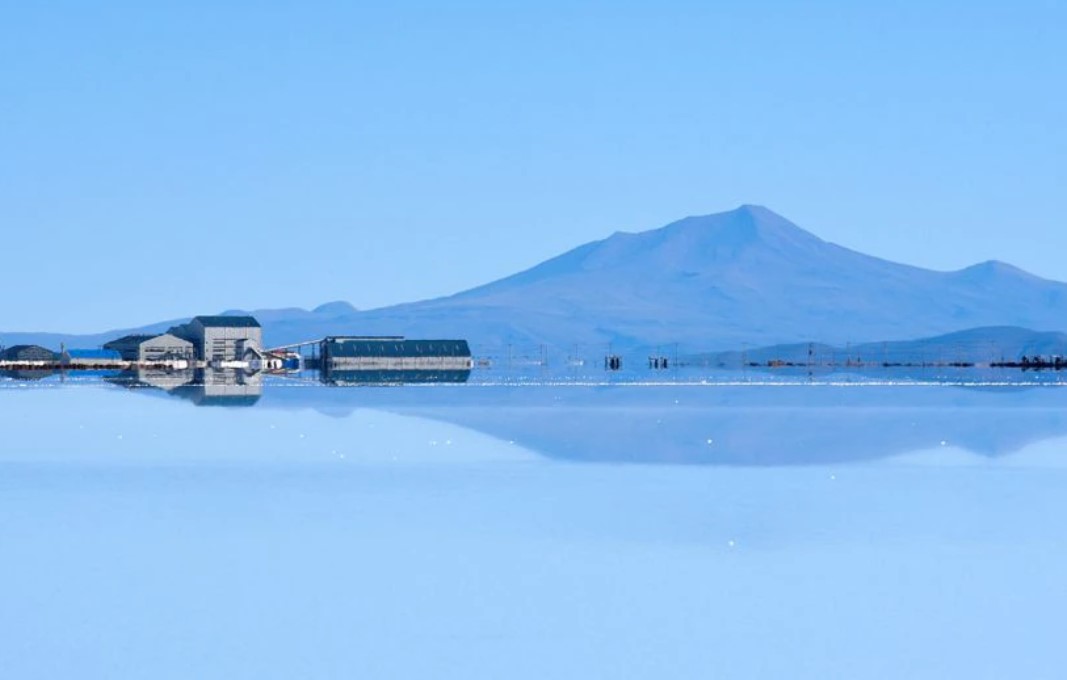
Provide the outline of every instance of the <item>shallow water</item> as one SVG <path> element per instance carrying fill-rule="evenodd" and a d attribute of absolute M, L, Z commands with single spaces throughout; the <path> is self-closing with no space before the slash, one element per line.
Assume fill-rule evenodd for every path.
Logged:
<path fill-rule="evenodd" d="M 1067 599 L 1064 518 L 1067 514 L 1067 389 L 1055 387 L 589 385 L 539 386 L 506 384 L 341 389 L 274 379 L 227 401 L 199 392 L 120 387 L 89 376 L 76 381 L 0 382 L 0 640 L 0 669 L 16 678 L 425 678 L 739 678 L 1060 677 L 1067 658 L 1058 637 Z"/>

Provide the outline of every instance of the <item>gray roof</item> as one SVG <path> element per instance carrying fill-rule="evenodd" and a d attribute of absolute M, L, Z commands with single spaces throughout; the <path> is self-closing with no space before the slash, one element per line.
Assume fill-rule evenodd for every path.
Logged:
<path fill-rule="evenodd" d="M 41 346 L 37 345 L 20 344 L 11 346 L 2 351 L 6 353 L 11 352 L 16 352 L 28 349 L 32 349 L 43 350 L 51 352 L 52 351 Z"/>
<path fill-rule="evenodd" d="M 194 317 L 193 321 L 197 321 L 205 327 L 261 327 L 260 323 L 253 317 L 249 316 L 234 316 L 216 315 L 214 316 L 198 316 Z"/>
<path fill-rule="evenodd" d="M 158 336 L 149 334 L 131 334 L 113 340 L 105 344 L 105 348 L 111 344 L 125 344 L 127 343 L 138 344 L 146 340 L 151 339 Z"/>

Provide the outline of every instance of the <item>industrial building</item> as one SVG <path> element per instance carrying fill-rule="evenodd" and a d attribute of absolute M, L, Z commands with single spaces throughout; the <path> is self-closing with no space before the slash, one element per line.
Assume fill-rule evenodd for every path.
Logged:
<path fill-rule="evenodd" d="M 55 353 L 43 347 L 35 345 L 15 345 L 0 351 L 0 361 L 15 363 L 20 365 L 49 364 L 54 364 L 57 358 Z"/>
<path fill-rule="evenodd" d="M 441 368 L 468 369 L 472 368 L 472 356 L 468 343 L 464 340 L 410 340 L 397 336 L 372 337 L 366 336 L 350 337 L 332 336 L 324 339 L 321 344 L 321 355 L 323 364 L 334 368 L 403 369 Z"/>
<path fill-rule="evenodd" d="M 474 363 L 466 340 L 410 340 L 397 336 L 375 337 L 348 337 L 332 336 L 324 339 L 320 344 L 322 377 L 329 384 L 353 384 L 439 382 L 466 382 Z"/>
<path fill-rule="evenodd" d="M 169 333 L 159 335 L 128 335 L 105 344 L 104 349 L 113 350 L 119 352 L 123 359 L 127 361 L 148 364 L 171 363 L 183 361 L 192 361 L 195 357 L 195 351 L 193 343 Z"/>
<path fill-rule="evenodd" d="M 187 341 L 193 345 L 196 359 L 200 361 L 215 362 L 249 362 L 262 360 L 262 328 L 258 321 L 250 316 L 197 316 L 187 323 L 171 328 L 167 333 Z"/>

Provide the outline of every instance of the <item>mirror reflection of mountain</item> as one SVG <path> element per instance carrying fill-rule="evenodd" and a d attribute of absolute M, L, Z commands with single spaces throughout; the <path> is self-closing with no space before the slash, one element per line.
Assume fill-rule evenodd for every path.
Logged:
<path fill-rule="evenodd" d="M 1003 457 L 1039 441 L 1067 436 L 1067 389 L 1047 387 L 1028 389 L 1007 388 L 770 386 L 746 387 L 657 386 L 609 387 L 532 387 L 474 386 L 404 390 L 374 389 L 346 391 L 269 389 L 261 405 L 274 408 L 316 408 L 336 418 L 346 410 L 372 409 L 442 421 L 475 430 L 553 458 L 579 462 L 764 466 L 840 463 L 878 459 L 941 447 L 957 447 L 987 457 Z"/>
<path fill-rule="evenodd" d="M 860 382 L 831 385 L 763 384 L 755 385 L 642 384 L 546 385 L 488 383 L 396 387 L 397 375 L 385 376 L 387 387 L 368 384 L 371 372 L 361 370 L 358 376 L 310 373 L 286 376 L 239 370 L 204 369 L 175 371 L 140 370 L 93 377 L 79 372 L 78 384 L 102 380 L 144 393 L 177 396 L 198 405 L 251 406 L 292 410 L 314 409 L 332 418 L 343 418 L 358 410 L 380 411 L 450 423 L 519 445 L 547 457 L 578 462 L 765 466 L 858 462 L 941 448 L 959 448 L 990 458 L 1010 455 L 1030 444 L 1067 435 L 1067 387 L 1033 383 L 1014 386 L 873 385 Z M 51 376 L 24 376 L 24 382 L 42 379 L 57 387 L 63 374 Z"/>

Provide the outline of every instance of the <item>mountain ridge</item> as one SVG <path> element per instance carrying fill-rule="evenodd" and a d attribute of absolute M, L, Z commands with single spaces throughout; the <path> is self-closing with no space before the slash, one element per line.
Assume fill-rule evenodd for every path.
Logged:
<path fill-rule="evenodd" d="M 727 212 L 690 216 L 644 232 L 620 232 L 579 246 L 512 275 L 446 296 L 362 311 L 342 302 L 327 303 L 314 309 L 258 310 L 270 343 L 283 344 L 331 334 L 391 334 L 465 337 L 481 348 L 515 344 L 646 346 L 680 344 L 694 351 L 728 350 L 743 343 L 768 345 L 810 341 L 833 343 L 897 340 L 927 337 L 974 327 L 1001 326 L 1067 330 L 1067 284 L 1043 279 L 1004 262 L 991 260 L 953 271 L 938 271 L 890 261 L 828 242 L 763 206 L 748 204 Z M 6 334 L 0 338 L 10 344 L 34 334 Z"/>

